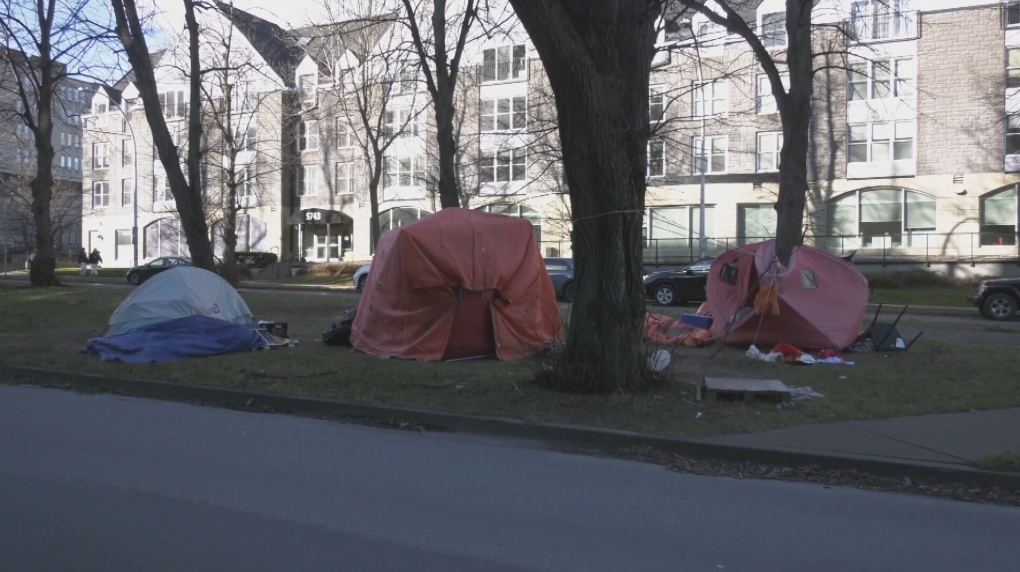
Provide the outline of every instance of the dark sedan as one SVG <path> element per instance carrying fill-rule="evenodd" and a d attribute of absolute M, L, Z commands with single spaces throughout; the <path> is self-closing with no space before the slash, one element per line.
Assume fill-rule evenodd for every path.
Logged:
<path fill-rule="evenodd" d="M 708 273 L 714 258 L 709 257 L 700 259 L 685 267 L 675 270 L 656 271 L 644 277 L 644 289 L 646 298 L 653 300 L 658 304 L 663 306 L 682 304 L 693 301 L 703 301 L 707 299 L 706 292 L 706 286 Z"/>
<path fill-rule="evenodd" d="M 128 282 L 133 285 L 139 285 L 158 273 L 180 266 L 192 266 L 191 261 L 185 258 L 169 256 L 157 258 L 146 264 L 134 267 L 128 271 L 126 277 Z"/>
<path fill-rule="evenodd" d="M 572 302 L 574 295 L 574 261 L 570 258 L 544 258 L 546 268 L 556 292 L 557 297 L 567 302 Z"/>

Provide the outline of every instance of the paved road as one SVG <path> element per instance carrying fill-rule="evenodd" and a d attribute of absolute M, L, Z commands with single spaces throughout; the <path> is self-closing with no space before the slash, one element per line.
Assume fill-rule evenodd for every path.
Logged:
<path fill-rule="evenodd" d="M 1014 569 L 1019 556 L 1020 510 L 813 485 L 701 477 L 672 473 L 652 465 L 563 454 L 517 444 L 460 436 L 401 432 L 281 416 L 253 414 L 120 397 L 82 395 L 39 388 L 0 386 L 0 561 L 4 571 L 296 571 L 307 570 L 396 571 L 778 571 L 997 571 Z"/>

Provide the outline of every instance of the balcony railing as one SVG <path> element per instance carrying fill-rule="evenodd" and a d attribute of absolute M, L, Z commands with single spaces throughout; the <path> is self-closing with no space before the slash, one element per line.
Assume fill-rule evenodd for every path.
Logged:
<path fill-rule="evenodd" d="M 902 40 L 915 39 L 919 37 L 918 26 L 919 12 L 913 11 L 862 10 L 853 14 L 848 23 L 847 30 L 852 39 L 862 43 L 895 40 Z"/>

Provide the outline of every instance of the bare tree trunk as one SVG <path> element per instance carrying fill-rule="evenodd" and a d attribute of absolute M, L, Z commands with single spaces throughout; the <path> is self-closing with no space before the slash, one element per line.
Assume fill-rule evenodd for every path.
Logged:
<path fill-rule="evenodd" d="M 788 96 L 777 100 L 784 136 L 781 158 L 779 194 L 775 208 L 777 213 L 776 252 L 781 263 L 788 264 L 794 248 L 803 243 L 804 213 L 808 188 L 808 159 L 814 74 L 812 55 L 811 13 L 813 5 L 812 0 L 787 0 L 786 24 L 788 41 L 787 58 L 790 77 L 790 87 Z"/>
<path fill-rule="evenodd" d="M 198 27 L 194 11 L 194 0 L 183 0 L 191 50 L 190 93 L 188 147 L 188 168 L 190 184 L 181 167 L 179 154 L 164 119 L 153 69 L 138 12 L 134 0 L 111 0 L 117 24 L 117 34 L 121 41 L 135 74 L 135 82 L 144 105 L 144 110 L 160 160 L 166 173 L 194 265 L 215 272 L 215 262 L 203 207 L 200 171 L 202 131 L 200 88 L 201 76 L 198 48 Z"/>
<path fill-rule="evenodd" d="M 605 392 L 643 388 L 642 327 L 645 309 L 642 285 L 643 264 L 640 243 L 644 206 L 647 155 L 646 147 L 650 132 L 648 116 L 650 64 L 654 54 L 654 23 L 660 4 L 654 0 L 576 2 L 569 0 L 510 0 L 540 55 L 556 99 L 558 121 L 573 218 L 573 246 L 577 287 L 567 335 L 566 350 L 555 383 L 560 388 L 582 392 Z"/>
<path fill-rule="evenodd" d="M 37 155 L 37 172 L 31 183 L 32 195 L 32 211 L 36 229 L 36 256 L 30 267 L 30 285 L 37 287 L 47 287 L 61 284 L 55 273 L 56 262 L 53 241 L 51 213 L 54 180 L 52 176 L 54 153 L 52 142 L 53 123 L 52 118 L 52 108 L 55 84 L 55 63 L 52 58 L 52 35 L 55 12 L 55 0 L 48 0 L 44 9 L 41 0 L 38 5 L 39 39 L 39 76 L 37 100 L 37 120 L 34 132 Z M 24 97 L 25 113 L 31 108 L 27 97 Z"/>
<path fill-rule="evenodd" d="M 381 232 L 379 221 L 379 199 L 378 194 L 380 183 L 382 176 L 382 161 L 381 153 L 378 153 L 374 161 L 370 162 L 373 167 L 369 182 L 370 225 L 370 254 L 375 254 Z"/>
<path fill-rule="evenodd" d="M 454 103 L 454 85 L 447 79 L 438 83 L 438 95 L 434 103 L 437 126 L 437 138 L 439 162 L 439 172 L 438 189 L 442 208 L 460 207 L 460 199 L 459 182 L 456 171 L 455 165 L 458 146 L 454 131 L 455 108 Z"/>

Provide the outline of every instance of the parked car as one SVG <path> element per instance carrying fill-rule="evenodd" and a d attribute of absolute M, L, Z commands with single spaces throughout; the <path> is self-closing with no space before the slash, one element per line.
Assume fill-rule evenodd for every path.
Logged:
<path fill-rule="evenodd" d="M 682 304 L 692 301 L 703 301 L 707 299 L 706 292 L 707 276 L 714 258 L 707 257 L 700 259 L 689 265 L 679 269 L 654 272 L 644 277 L 644 288 L 646 298 L 653 300 L 658 304 L 664 306 Z"/>
<path fill-rule="evenodd" d="M 362 292 L 367 282 L 368 276 L 371 266 L 372 265 L 364 265 L 366 266 L 359 267 L 352 276 L 352 281 L 354 286 L 358 292 Z"/>
<path fill-rule="evenodd" d="M 978 307 L 984 317 L 994 320 L 1007 320 L 1013 318 L 1017 310 L 1020 299 L 1020 278 L 1004 278 L 983 281 L 979 284 L 976 294 L 967 297 L 968 301 Z"/>
<path fill-rule="evenodd" d="M 169 256 L 157 258 L 143 265 L 136 266 L 130 269 L 126 274 L 126 278 L 129 283 L 137 286 L 159 273 L 180 266 L 191 266 L 192 262 L 188 259 L 180 257 Z"/>
<path fill-rule="evenodd" d="M 573 301 L 574 293 L 574 261 L 570 258 L 545 258 L 544 263 L 551 280 L 558 299 L 568 302 Z"/>

